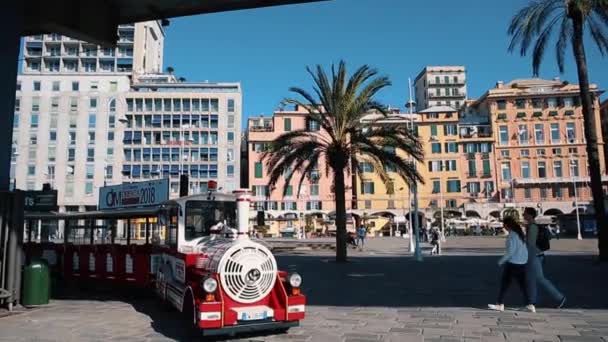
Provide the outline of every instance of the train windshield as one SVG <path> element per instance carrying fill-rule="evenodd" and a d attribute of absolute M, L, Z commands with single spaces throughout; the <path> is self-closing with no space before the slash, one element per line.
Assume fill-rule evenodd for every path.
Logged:
<path fill-rule="evenodd" d="M 236 228 L 236 203 L 225 201 L 188 201 L 186 204 L 185 231 L 185 240 L 192 240 L 200 237 L 209 236 L 213 231 L 220 232 L 225 226 L 232 228 Z"/>

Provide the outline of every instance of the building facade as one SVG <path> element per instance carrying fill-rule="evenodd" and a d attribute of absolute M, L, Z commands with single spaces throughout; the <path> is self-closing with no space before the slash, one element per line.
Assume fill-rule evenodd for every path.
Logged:
<path fill-rule="evenodd" d="M 287 132 L 306 129 L 310 131 L 321 131 L 318 123 L 307 120 L 308 110 L 296 106 L 294 110 L 283 110 L 275 111 L 273 117 L 253 117 L 248 119 L 247 131 L 248 159 L 248 178 L 249 186 L 253 196 L 252 203 L 256 211 L 265 215 L 265 225 L 269 227 L 267 233 L 274 236 L 299 234 L 304 225 L 314 226 L 313 230 L 317 230 L 324 233 L 333 226 L 330 222 L 335 211 L 334 197 L 332 193 L 332 175 L 325 175 L 326 166 L 324 160 L 319 160 L 316 168 L 304 177 L 301 189 L 298 194 L 298 184 L 303 175 L 294 169 L 290 184 L 285 184 L 284 178 L 278 182 L 274 189 L 268 189 L 269 171 L 267 166 L 261 158 L 263 153 L 276 138 Z M 347 205 L 350 209 L 352 192 L 349 180 L 347 176 Z M 313 218 L 312 222 L 307 222 L 305 217 Z M 259 220 L 255 224 L 259 226 Z"/>
<path fill-rule="evenodd" d="M 242 94 L 240 83 L 191 83 L 175 82 L 172 75 L 148 75 L 140 77 L 126 95 L 126 109 L 122 134 L 123 156 L 121 171 L 124 181 L 134 182 L 147 179 L 170 178 L 170 197 L 179 196 L 179 174 L 189 174 L 189 194 L 207 192 L 208 180 L 218 181 L 218 188 L 230 192 L 240 187 L 240 150 Z"/>
<path fill-rule="evenodd" d="M 494 166 L 496 173 L 496 191 L 495 200 L 501 204 L 494 206 L 494 211 L 506 206 L 519 207 L 535 206 L 547 214 L 569 213 L 576 209 L 576 205 L 583 208 L 592 199 L 583 126 L 582 108 L 580 103 L 578 86 L 557 80 L 524 79 L 512 81 L 508 83 L 498 82 L 496 88 L 490 90 L 469 106 L 486 116 L 491 126 L 495 149 Z M 595 84 L 590 86 L 594 96 L 594 115 L 597 127 L 601 127 L 598 97 L 602 93 Z M 601 136 L 597 136 L 600 155 L 604 154 L 604 144 Z M 601 164 L 602 174 L 606 174 L 604 160 Z"/>
<path fill-rule="evenodd" d="M 416 111 L 419 112 L 428 108 L 440 106 L 448 106 L 458 110 L 463 104 L 467 97 L 466 76 L 466 71 L 464 66 L 426 66 L 417 76 L 414 81 L 416 104 Z"/>
<path fill-rule="evenodd" d="M 24 58 L 22 74 L 18 76 L 16 99 L 11 174 L 14 188 L 39 191 L 46 182 L 58 191 L 59 211 L 78 211 L 94 209 L 98 203 L 98 193 L 101 186 L 165 177 L 170 178 L 171 197 L 178 197 L 179 173 L 189 174 L 189 192 L 194 193 L 206 190 L 207 182 L 213 178 L 225 192 L 239 187 L 240 149 L 242 95 L 240 83 L 194 83 L 178 82 L 174 76 L 162 74 L 164 31 L 158 20 L 119 27 L 117 48 L 103 48 L 56 34 L 25 37 L 23 50 Z"/>

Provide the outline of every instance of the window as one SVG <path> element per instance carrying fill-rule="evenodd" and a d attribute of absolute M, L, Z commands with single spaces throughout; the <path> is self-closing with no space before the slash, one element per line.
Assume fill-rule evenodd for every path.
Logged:
<path fill-rule="evenodd" d="M 287 131 L 291 131 L 291 118 L 285 118 L 283 119 L 284 125 L 284 131 L 289 132 Z"/>
<path fill-rule="evenodd" d="M 255 162 L 255 178 L 262 178 L 263 176 L 263 169 L 262 162 Z"/>
<path fill-rule="evenodd" d="M 54 162 L 56 159 L 56 147 L 54 146 L 49 146 L 48 149 L 48 161 L 50 162 Z"/>
<path fill-rule="evenodd" d="M 89 101 L 89 108 L 92 109 L 97 109 L 97 98 L 90 98 Z"/>
<path fill-rule="evenodd" d="M 490 166 L 490 161 L 489 159 L 485 159 L 483 160 L 482 161 L 483 175 L 484 177 L 488 177 L 491 175 Z"/>
<path fill-rule="evenodd" d="M 227 138 L 228 144 L 234 144 L 234 132 L 227 132 Z"/>
<path fill-rule="evenodd" d="M 234 128 L 235 126 L 235 116 L 233 115 L 228 115 L 227 120 L 227 128 Z"/>
<path fill-rule="evenodd" d="M 454 180 L 452 179 L 447 181 L 447 192 L 450 193 L 457 193 L 461 192 L 461 184 L 460 180 Z"/>
<path fill-rule="evenodd" d="M 527 149 L 521 149 L 520 152 L 520 156 L 523 157 L 529 157 L 529 150 Z"/>
<path fill-rule="evenodd" d="M 553 161 L 553 169 L 554 177 L 563 177 L 562 165 L 562 161 Z"/>
<path fill-rule="evenodd" d="M 562 198 L 563 194 L 562 189 L 560 185 L 554 185 L 552 188 L 552 194 L 554 198 Z"/>
<path fill-rule="evenodd" d="M 525 109 L 526 105 L 526 101 L 523 99 L 517 99 L 515 102 L 517 110 L 518 109 Z"/>
<path fill-rule="evenodd" d="M 448 171 L 456 171 L 456 160 L 446 160 L 444 166 L 445 164 L 445 170 Z"/>
<path fill-rule="evenodd" d="M 105 179 L 112 179 L 113 177 L 113 166 L 111 165 L 106 165 L 105 170 Z"/>
<path fill-rule="evenodd" d="M 37 143 L 37 135 L 36 133 L 32 133 L 31 135 L 30 133 L 29 141 L 31 145 L 36 145 Z"/>
<path fill-rule="evenodd" d="M 13 128 L 18 128 L 19 126 L 19 114 L 15 113 L 14 115 L 13 122 Z"/>
<path fill-rule="evenodd" d="M 235 111 L 235 103 L 234 99 L 228 99 L 227 102 L 227 111 L 232 113 L 233 112 Z"/>
<path fill-rule="evenodd" d="M 219 103 L 218 99 L 211 99 L 210 102 L 210 111 L 213 112 L 218 112 L 219 110 Z"/>
<path fill-rule="evenodd" d="M 562 99 L 564 107 L 571 108 L 569 107 L 573 107 L 573 99 L 570 97 L 563 97 L 563 99 Z"/>
<path fill-rule="evenodd" d="M 39 115 L 37 114 L 31 114 L 30 119 L 30 127 L 33 128 L 38 128 L 39 119 Z"/>
<path fill-rule="evenodd" d="M 36 172 L 36 167 L 32 165 L 28 165 L 28 171 L 27 175 L 30 176 L 35 176 Z"/>
<path fill-rule="evenodd" d="M 562 152 L 561 148 L 552 148 L 552 154 L 557 155 L 561 155 L 562 153 Z"/>
<path fill-rule="evenodd" d="M 542 100 L 537 98 L 532 100 L 532 104 L 534 109 L 538 109 L 542 108 Z"/>
<path fill-rule="evenodd" d="M 20 112 L 20 98 L 16 98 L 15 101 L 15 112 Z"/>
<path fill-rule="evenodd" d="M 576 141 L 576 136 L 575 123 L 573 122 L 569 122 L 567 123 L 566 124 L 566 132 L 567 138 L 569 143 Z"/>
<path fill-rule="evenodd" d="M 94 165 L 90 164 L 87 164 L 86 167 L 86 179 L 93 179 L 94 177 Z"/>
<path fill-rule="evenodd" d="M 442 171 L 443 161 L 439 160 L 440 161 L 429 161 L 428 163 L 430 172 L 437 172 Z"/>
<path fill-rule="evenodd" d="M 524 191 L 524 197 L 526 200 L 530 200 L 531 198 L 531 189 L 529 188 L 525 188 Z"/>
<path fill-rule="evenodd" d="M 34 162 L 36 161 L 37 151 L 36 147 L 34 146 L 35 147 L 30 147 L 28 153 L 28 160 Z"/>
<path fill-rule="evenodd" d="M 87 162 L 93 162 L 95 161 L 94 148 L 88 148 L 87 151 Z"/>
<path fill-rule="evenodd" d="M 470 177 L 474 177 L 477 175 L 476 164 L 476 160 L 469 160 L 468 163 L 468 169 L 469 175 Z"/>
<path fill-rule="evenodd" d="M 359 165 L 360 172 L 365 173 L 372 173 L 374 172 L 374 168 L 372 164 L 368 162 L 361 162 Z"/>
<path fill-rule="evenodd" d="M 440 154 L 441 152 L 441 144 L 439 143 L 432 143 L 431 145 L 431 149 L 433 154 Z"/>
<path fill-rule="evenodd" d="M 527 161 L 522 161 L 521 166 L 521 177 L 525 179 L 530 178 L 530 163 Z"/>
<path fill-rule="evenodd" d="M 500 152 L 500 156 L 506 158 L 510 157 L 510 151 L 508 150 L 501 150 Z"/>
<path fill-rule="evenodd" d="M 509 143 L 508 130 L 508 126 L 504 125 L 506 126 L 500 126 L 499 129 L 499 141 L 500 145 L 508 145 Z"/>
<path fill-rule="evenodd" d="M 519 143 L 522 144 L 528 144 L 529 142 L 529 138 L 527 125 L 519 125 L 518 128 L 518 133 Z"/>
<path fill-rule="evenodd" d="M 77 81 L 73 81 L 72 84 L 72 91 L 79 91 L 79 82 Z"/>
<path fill-rule="evenodd" d="M 374 182 L 368 181 L 364 181 L 366 182 L 362 182 L 361 186 L 362 192 L 362 194 L 374 194 Z"/>
<path fill-rule="evenodd" d="M 510 181 L 511 179 L 511 171 L 510 162 L 502 162 L 501 165 L 501 173 L 502 179 L 506 181 Z"/>
<path fill-rule="evenodd" d="M 538 173 L 538 177 L 541 178 L 546 178 L 546 162 L 542 161 L 539 161 L 538 164 L 538 169 L 537 167 Z"/>
<path fill-rule="evenodd" d="M 497 106 L 498 110 L 506 110 L 506 101 L 504 100 L 500 100 L 498 101 L 497 102 Z"/>
<path fill-rule="evenodd" d="M 535 138 L 535 142 L 538 144 L 543 144 L 544 142 L 544 129 L 543 124 L 535 124 L 534 129 Z"/>
<path fill-rule="evenodd" d="M 307 123 L 307 129 L 310 131 L 319 131 L 320 129 L 320 125 L 318 121 L 310 119 Z"/>
<path fill-rule="evenodd" d="M 96 136 L 95 132 L 88 132 L 88 144 L 94 144 L 95 142 L 95 136 Z"/>
<path fill-rule="evenodd" d="M 457 135 L 457 125 L 455 124 L 448 124 L 444 125 L 444 134 L 449 136 L 450 135 Z"/>
<path fill-rule="evenodd" d="M 573 177 L 579 177 L 579 163 L 577 159 L 571 159 L 569 165 L 570 163 L 570 176 Z"/>
<path fill-rule="evenodd" d="M 319 184 L 313 184 L 309 185 L 309 195 L 312 196 L 319 196 Z"/>
<path fill-rule="evenodd" d="M 55 131 L 50 131 L 49 134 L 49 138 L 50 142 L 55 142 L 57 139 L 57 132 Z"/>
<path fill-rule="evenodd" d="M 546 153 L 545 149 L 538 149 L 536 150 L 537 156 L 545 156 L 546 154 Z"/>
<path fill-rule="evenodd" d="M 40 91 L 41 89 L 41 82 L 39 81 L 34 81 L 33 84 L 33 90 L 36 91 Z"/>
<path fill-rule="evenodd" d="M 560 131 L 559 133 L 560 128 L 559 127 L 559 123 L 551 123 L 550 126 L 551 137 L 551 141 L 552 143 L 556 143 L 560 142 Z"/>
<path fill-rule="evenodd" d="M 52 91 L 60 91 L 60 82 L 58 81 L 53 81 L 52 84 Z"/>
<path fill-rule="evenodd" d="M 40 108 L 40 99 L 39 97 L 35 97 L 33 98 L 32 99 L 32 104 L 31 111 L 34 112 L 38 112 Z"/>
<path fill-rule="evenodd" d="M 85 185 L 85 193 L 86 195 L 90 195 L 93 194 L 93 183 L 91 182 L 86 182 Z"/>
<path fill-rule="evenodd" d="M 449 142 L 445 144 L 445 148 L 446 152 L 451 153 L 457 153 L 458 151 L 457 143 L 453 142 Z"/>
<path fill-rule="evenodd" d="M 52 97 L 50 102 L 51 104 L 51 112 L 58 112 L 59 108 L 59 98 L 57 97 Z"/>
<path fill-rule="evenodd" d="M 480 182 L 469 182 L 467 185 L 467 189 L 469 193 L 476 194 L 477 194 L 481 191 L 481 187 Z"/>
<path fill-rule="evenodd" d="M 557 99 L 553 97 L 547 99 L 546 102 L 548 108 L 556 108 L 557 106 Z"/>
<path fill-rule="evenodd" d="M 435 124 L 431 124 L 433 125 L 430 125 L 431 132 L 431 136 L 437 136 L 438 132 L 437 134 L 438 129 L 437 131 L 437 125 Z"/>
<path fill-rule="evenodd" d="M 432 180 L 432 193 L 440 193 L 441 191 L 441 180 L 437 179 L 433 179 L 435 180 Z"/>
<path fill-rule="evenodd" d="M 90 113 L 88 119 L 88 127 L 91 128 L 95 128 L 96 124 L 96 114 L 92 113 Z"/>

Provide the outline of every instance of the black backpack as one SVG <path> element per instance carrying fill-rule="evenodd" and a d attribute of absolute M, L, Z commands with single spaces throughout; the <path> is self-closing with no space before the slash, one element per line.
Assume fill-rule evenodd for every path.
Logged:
<path fill-rule="evenodd" d="M 550 249 L 550 243 L 551 235 L 547 227 L 545 226 L 538 226 L 537 224 L 538 232 L 536 243 L 537 248 L 542 252 L 544 252 Z"/>

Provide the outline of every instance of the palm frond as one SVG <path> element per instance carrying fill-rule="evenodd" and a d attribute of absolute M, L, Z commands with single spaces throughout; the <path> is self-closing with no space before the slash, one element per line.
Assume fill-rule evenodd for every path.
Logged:
<path fill-rule="evenodd" d="M 556 16 L 543 30 L 538 37 L 533 51 L 533 75 L 538 77 L 540 67 L 544 54 L 546 47 L 554 27 L 561 17 Z"/>
<path fill-rule="evenodd" d="M 569 42 L 573 34 L 573 30 L 571 20 L 565 16 L 562 18 L 562 22 L 560 26 L 560 30 L 558 36 L 558 40 L 556 46 L 556 57 L 558 66 L 560 73 L 563 73 L 565 69 L 564 65 L 565 59 L 565 52 Z"/>
<path fill-rule="evenodd" d="M 608 51 L 608 36 L 602 27 L 602 23 L 597 20 L 595 16 L 591 15 L 587 18 L 587 25 L 592 37 L 596 44 L 601 54 L 605 56 Z"/>

